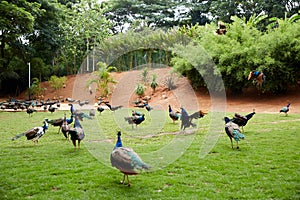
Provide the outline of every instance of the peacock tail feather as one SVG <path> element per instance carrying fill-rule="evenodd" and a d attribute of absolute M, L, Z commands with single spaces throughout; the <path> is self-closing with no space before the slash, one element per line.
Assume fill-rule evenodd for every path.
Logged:
<path fill-rule="evenodd" d="M 12 140 L 16 140 L 25 135 L 25 133 L 21 133 L 16 135 L 12 138 Z"/>
<path fill-rule="evenodd" d="M 129 147 L 120 147 L 113 150 L 113 152 L 111 154 L 111 164 L 122 172 L 128 174 L 136 174 L 143 169 L 150 169 L 150 168 L 147 164 L 143 162 L 136 152 L 135 152 Z"/>
<path fill-rule="evenodd" d="M 244 136 L 239 130 L 235 129 L 232 131 L 235 141 L 239 141 L 240 139 L 244 139 L 245 137 Z"/>

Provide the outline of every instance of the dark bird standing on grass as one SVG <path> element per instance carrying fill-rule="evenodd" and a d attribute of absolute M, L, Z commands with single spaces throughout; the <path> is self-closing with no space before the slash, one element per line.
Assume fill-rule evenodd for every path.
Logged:
<path fill-rule="evenodd" d="M 191 115 L 188 115 L 187 111 L 183 108 L 181 106 L 181 130 L 185 130 L 185 128 L 187 128 L 191 126 L 194 127 L 196 127 L 196 124 L 192 123 L 192 120 L 195 119 L 201 118 L 205 116 L 208 113 L 206 113 L 201 110 L 200 110 L 196 112 Z"/>
<path fill-rule="evenodd" d="M 129 147 L 123 147 L 122 144 L 121 137 L 121 133 L 119 130 L 118 135 L 118 139 L 113 151 L 112 152 L 110 156 L 110 159 L 112 166 L 117 168 L 118 169 L 124 174 L 123 181 L 120 182 L 125 185 L 125 179 L 127 176 L 127 185 L 130 186 L 130 182 L 128 176 L 131 175 L 137 175 L 141 170 L 146 169 L 144 170 L 148 170 L 151 168 L 145 163 L 144 163 L 137 153 L 131 148 Z"/>
<path fill-rule="evenodd" d="M 58 109 L 56 107 L 52 107 L 52 105 L 51 103 L 48 109 L 48 111 L 52 113 L 56 111 Z"/>
<path fill-rule="evenodd" d="M 225 131 L 229 138 L 230 138 L 232 148 L 233 150 L 233 144 L 232 139 L 234 139 L 236 141 L 237 145 L 237 149 L 239 149 L 238 142 L 241 140 L 239 139 L 243 139 L 245 138 L 243 134 L 241 132 L 238 125 L 233 122 L 227 117 L 224 118 L 225 124 Z"/>
<path fill-rule="evenodd" d="M 133 128 L 133 124 L 136 124 L 136 128 L 137 126 L 137 125 L 141 124 L 145 119 L 145 114 L 143 114 L 133 111 L 132 116 L 128 117 L 124 117 L 125 121 L 129 122 L 128 123 L 128 124 L 132 124 L 132 128 Z"/>
<path fill-rule="evenodd" d="M 71 139 L 74 146 L 74 150 L 76 150 L 76 141 L 78 141 L 78 149 L 80 149 L 80 144 L 81 140 L 83 140 L 85 136 L 84 131 L 81 125 L 77 116 L 75 117 L 74 128 L 70 128 L 69 131 L 70 136 L 71 134 Z"/>
<path fill-rule="evenodd" d="M 97 111 L 101 114 L 105 109 L 103 107 L 99 106 L 98 108 L 97 106 Z"/>
<path fill-rule="evenodd" d="M 27 138 L 27 140 L 31 140 L 36 144 L 38 143 L 38 139 L 42 137 L 45 133 L 48 128 L 48 126 L 47 119 L 45 119 L 43 123 L 45 124 L 41 127 L 34 127 L 30 129 L 23 133 L 19 134 L 12 138 L 12 140 L 15 140 L 25 135 Z"/>
<path fill-rule="evenodd" d="M 175 121 L 179 120 L 181 115 L 179 111 L 175 112 L 173 111 L 170 105 L 169 106 L 169 115 L 173 122 L 174 124 L 175 122 Z"/>
<path fill-rule="evenodd" d="M 253 109 L 253 112 L 248 114 L 244 116 L 237 113 L 235 113 L 235 115 L 231 121 L 241 127 L 242 127 L 242 131 L 244 132 L 244 129 L 243 128 L 247 123 L 256 113 L 255 114 L 255 109 Z"/>
<path fill-rule="evenodd" d="M 30 117 L 33 112 L 37 112 L 35 109 L 31 108 L 27 108 L 26 113 L 27 111 L 27 115 L 28 113 Z"/>
<path fill-rule="evenodd" d="M 280 114 L 281 112 L 285 113 L 285 116 L 289 115 L 287 113 L 289 112 L 290 102 L 288 102 L 287 106 L 283 107 L 280 109 Z"/>
<path fill-rule="evenodd" d="M 58 133 L 59 133 L 61 128 L 64 121 L 64 118 L 57 118 L 59 119 L 55 119 L 51 120 L 47 119 L 47 122 L 53 126 L 57 127 L 58 126 L 59 128 Z M 72 114 L 69 119 L 68 117 L 66 120 L 67 124 L 71 124 L 73 122 L 73 118 L 74 118 Z"/>
<path fill-rule="evenodd" d="M 69 122 L 68 124 L 66 117 L 66 114 L 64 114 L 64 117 L 63 122 L 61 126 L 61 130 L 66 139 L 68 139 L 68 132 L 70 128 Z M 71 116 L 72 120 L 73 122 L 73 116 Z"/>

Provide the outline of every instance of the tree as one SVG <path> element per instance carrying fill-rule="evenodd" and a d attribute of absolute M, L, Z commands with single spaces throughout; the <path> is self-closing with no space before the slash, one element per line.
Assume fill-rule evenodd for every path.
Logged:
<path fill-rule="evenodd" d="M 19 79 L 19 76 L 15 69 L 9 64 L 13 59 L 17 49 L 18 44 L 20 43 L 22 39 L 21 36 L 32 32 L 34 23 L 34 18 L 31 13 L 27 11 L 25 7 L 17 5 L 13 3 L 9 3 L 6 1 L 0 1 L 0 13 L 1 11 L 0 20 L 0 90 L 5 82 L 5 85 L 9 85 L 10 79 L 15 81 Z M 33 7 L 38 5 L 32 3 L 28 3 L 23 1 L 24 6 L 29 7 Z"/>
<path fill-rule="evenodd" d="M 110 22 L 104 17 L 103 12 L 102 6 L 95 0 L 84 0 L 79 3 L 75 4 L 69 9 L 66 10 L 65 20 L 60 24 L 60 28 L 63 30 L 63 34 L 65 39 L 65 43 L 60 50 L 59 55 L 60 60 L 66 63 L 67 66 L 72 66 L 71 73 L 77 72 L 81 64 L 86 57 L 88 62 L 89 61 L 88 55 L 95 50 L 96 46 L 100 44 L 104 39 L 110 35 L 109 30 L 110 26 Z M 89 71 L 89 62 L 86 67 L 81 69 L 84 71 Z M 91 64 L 95 67 L 96 61 L 95 59 Z"/>

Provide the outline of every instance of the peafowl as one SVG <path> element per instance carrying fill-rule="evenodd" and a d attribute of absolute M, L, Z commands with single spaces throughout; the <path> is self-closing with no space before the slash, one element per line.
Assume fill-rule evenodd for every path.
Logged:
<path fill-rule="evenodd" d="M 285 113 L 285 116 L 289 115 L 287 113 L 289 112 L 290 102 L 288 102 L 287 106 L 280 108 L 282 109 L 278 112 L 282 113 L 281 112 Z"/>
<path fill-rule="evenodd" d="M 78 116 L 75 116 L 74 128 L 70 128 L 69 131 L 69 135 L 71 135 L 71 139 L 74 146 L 74 150 L 76 150 L 76 139 L 78 142 L 78 149 L 80 149 L 80 144 L 81 140 L 83 140 L 85 136 L 84 131 L 79 121 Z"/>
<path fill-rule="evenodd" d="M 187 128 L 191 126 L 194 127 L 196 127 L 196 124 L 192 123 L 192 120 L 195 119 L 201 118 L 205 116 L 207 113 L 201 110 L 200 110 L 196 112 L 191 115 L 188 115 L 187 111 L 182 107 L 181 108 L 181 130 L 185 130 L 185 128 Z"/>
<path fill-rule="evenodd" d="M 232 120 L 231 118 L 231 121 L 241 127 L 242 127 L 242 131 L 244 132 L 244 129 L 243 128 L 247 123 L 256 113 L 255 114 L 255 109 L 253 109 L 253 112 L 248 114 L 244 116 L 240 115 L 241 114 L 235 113 L 235 114 L 233 118 Z"/>
<path fill-rule="evenodd" d="M 89 116 L 92 118 L 94 118 L 96 113 L 95 114 L 95 109 L 90 109 L 89 112 Z"/>
<path fill-rule="evenodd" d="M 26 111 L 29 116 L 32 116 L 30 115 L 34 112 L 36 112 L 38 111 L 32 108 L 27 108 Z"/>
<path fill-rule="evenodd" d="M 47 119 L 47 122 L 53 126 L 57 127 L 55 126 L 58 126 L 59 127 L 58 132 L 59 133 L 63 123 L 64 119 L 65 118 L 57 118 L 59 119 L 55 119 L 51 120 Z M 72 114 L 69 119 L 68 117 L 66 120 L 67 124 L 71 124 L 73 122 L 73 118 L 74 118 Z"/>
<path fill-rule="evenodd" d="M 170 105 L 169 106 L 169 115 L 173 122 L 174 124 L 175 122 L 175 121 L 179 120 L 179 119 L 181 115 L 179 111 L 175 112 L 173 111 Z"/>
<path fill-rule="evenodd" d="M 83 112 L 77 111 L 77 109 L 74 113 L 75 117 L 76 115 L 80 121 L 83 121 L 83 118 L 92 119 L 92 117 L 87 114 Z"/>
<path fill-rule="evenodd" d="M 61 130 L 66 139 L 68 139 L 68 132 L 70 128 L 70 124 L 69 126 L 70 122 L 69 124 L 70 121 L 68 122 L 66 118 L 66 114 L 64 114 L 64 117 L 63 122 L 61 126 Z M 72 120 L 73 122 L 73 115 L 71 115 Z"/>
<path fill-rule="evenodd" d="M 74 114 L 75 110 L 73 104 L 68 104 L 70 107 L 70 113 L 73 114 Z"/>
<path fill-rule="evenodd" d="M 114 107 L 109 104 L 110 103 L 105 103 L 105 104 L 111 111 L 115 111 L 122 108 L 123 106 L 122 105 L 116 106 Z"/>
<path fill-rule="evenodd" d="M 130 182 L 128 176 L 131 175 L 137 175 L 142 169 L 149 170 L 150 166 L 143 162 L 139 156 L 132 148 L 128 147 L 123 147 L 122 144 L 121 137 L 121 133 L 119 130 L 118 135 L 118 139 L 114 148 L 110 156 L 110 159 L 112 166 L 117 168 L 118 169 L 124 174 L 123 181 L 120 182 L 125 185 L 125 179 L 127 176 L 127 185 L 130 186 Z"/>
<path fill-rule="evenodd" d="M 135 105 L 134 107 L 145 108 L 146 108 L 147 111 L 149 111 L 153 110 L 153 107 L 149 105 L 148 101 L 145 101 L 141 103 Z"/>
<path fill-rule="evenodd" d="M 14 140 L 18 139 L 23 136 L 25 135 L 27 138 L 27 140 L 31 140 L 36 144 L 38 143 L 38 139 L 42 137 L 45 133 L 48 128 L 48 126 L 47 119 L 45 119 L 43 123 L 44 123 L 44 125 L 40 127 L 34 127 L 30 129 L 23 133 L 17 135 L 12 138 L 12 140 Z"/>
<path fill-rule="evenodd" d="M 244 139 L 245 138 L 243 134 L 241 132 L 239 128 L 239 125 L 238 125 L 230 120 L 228 117 L 224 117 L 225 125 L 225 131 L 229 138 L 230 138 L 232 148 L 233 150 L 233 144 L 232 139 L 234 139 L 236 141 L 237 145 L 237 149 L 239 149 L 238 143 L 240 139 Z"/>
<path fill-rule="evenodd" d="M 48 111 L 52 113 L 56 111 L 57 109 L 57 107 L 52 107 L 52 105 L 51 103 L 48 109 Z"/>
<path fill-rule="evenodd" d="M 133 111 L 132 116 L 123 118 L 126 119 L 124 120 L 128 122 L 128 124 L 132 124 L 132 128 L 133 128 L 133 124 L 136 124 L 136 128 L 137 126 L 137 125 L 141 124 L 145 119 L 145 114 L 138 113 L 137 115 L 137 112 Z"/>
<path fill-rule="evenodd" d="M 105 109 L 103 107 L 99 106 L 98 108 L 97 106 L 97 111 L 101 114 Z"/>
<path fill-rule="evenodd" d="M 145 105 L 146 110 L 149 111 L 153 110 L 153 107 L 148 104 L 148 102 L 146 102 Z"/>

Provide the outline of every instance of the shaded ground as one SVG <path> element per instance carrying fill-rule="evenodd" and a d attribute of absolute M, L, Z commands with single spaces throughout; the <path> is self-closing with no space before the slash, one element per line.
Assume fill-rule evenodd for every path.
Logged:
<path fill-rule="evenodd" d="M 175 78 L 176 89 L 169 91 L 166 87 L 165 81 L 169 75 L 169 68 L 164 68 L 162 69 L 154 69 L 149 72 L 149 82 L 152 76 L 150 74 L 156 74 L 159 85 L 154 94 L 149 85 L 146 91 L 147 96 L 151 97 L 150 105 L 158 109 L 162 108 L 166 110 L 169 103 L 175 109 L 179 110 L 181 105 L 188 109 L 194 109 L 197 101 L 200 109 L 211 110 L 211 99 L 208 93 L 205 89 L 200 89 L 195 92 L 192 90 L 187 79 L 183 78 Z M 280 108 L 286 105 L 287 101 L 291 101 L 290 113 L 300 113 L 300 87 L 290 88 L 286 94 L 278 96 L 272 95 L 259 95 L 256 89 L 254 87 L 246 90 L 242 94 L 236 95 L 227 95 L 225 99 L 227 105 L 226 110 L 229 112 L 252 112 L 253 108 L 258 113 L 278 113 Z M 86 86 L 86 81 L 91 78 L 91 74 L 82 74 L 84 75 L 68 76 L 66 87 L 57 93 L 52 89 L 47 82 L 42 83 L 42 87 L 48 88 L 47 89 L 44 95 L 44 99 L 51 99 L 60 97 L 64 99 L 69 98 L 84 100 L 89 100 L 91 105 L 98 101 L 99 94 L 95 90 L 95 85 L 92 86 L 93 92 L 91 96 Z M 119 82 L 115 86 L 111 86 L 112 95 L 106 100 L 109 100 L 113 106 L 118 105 L 122 105 L 125 107 L 133 107 L 132 102 L 138 98 L 134 92 L 137 83 L 141 82 L 141 71 L 129 71 L 131 72 L 112 73 L 113 77 Z M 26 93 L 22 93 L 17 99 L 22 99 L 26 98 Z"/>

